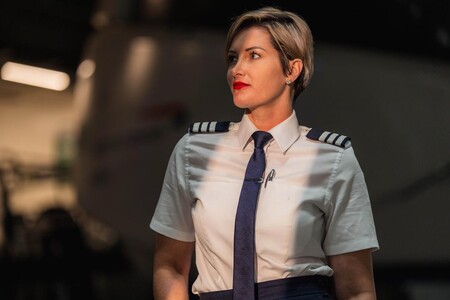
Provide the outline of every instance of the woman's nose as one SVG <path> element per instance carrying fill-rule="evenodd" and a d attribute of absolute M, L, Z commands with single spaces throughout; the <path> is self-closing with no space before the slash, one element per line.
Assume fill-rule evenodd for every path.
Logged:
<path fill-rule="evenodd" d="M 233 77 L 239 76 L 244 74 L 243 68 L 243 64 L 238 60 L 234 65 L 230 66 L 230 72 Z"/>

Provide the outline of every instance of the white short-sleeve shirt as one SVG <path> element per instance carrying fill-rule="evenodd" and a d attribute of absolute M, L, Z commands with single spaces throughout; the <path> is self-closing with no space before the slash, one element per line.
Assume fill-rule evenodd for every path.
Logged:
<path fill-rule="evenodd" d="M 269 131 L 274 138 L 265 146 L 266 160 L 265 181 L 262 185 L 258 201 L 255 230 L 257 282 L 297 276 L 320 275 L 331 276 L 334 272 L 327 264 L 327 256 L 340 254 L 365 249 L 379 249 L 368 193 L 363 174 L 351 147 L 344 148 L 306 138 L 309 128 L 299 126 L 294 112 L 290 117 Z M 178 142 L 169 161 L 159 201 L 150 226 L 156 232 L 180 241 L 195 242 L 196 264 L 199 274 L 192 288 L 194 293 L 232 289 L 233 241 L 235 216 L 246 167 L 253 150 L 251 135 L 257 129 L 245 114 L 241 121 L 231 126 L 227 133 L 188 133 Z M 269 180 L 271 169 L 274 176 Z"/>

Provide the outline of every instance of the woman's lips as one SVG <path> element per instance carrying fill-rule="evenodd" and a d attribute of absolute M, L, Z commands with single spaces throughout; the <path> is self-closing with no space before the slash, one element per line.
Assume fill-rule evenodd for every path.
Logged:
<path fill-rule="evenodd" d="M 239 90 L 248 86 L 250 85 L 243 82 L 234 82 L 233 85 L 233 89 L 238 90 Z"/>

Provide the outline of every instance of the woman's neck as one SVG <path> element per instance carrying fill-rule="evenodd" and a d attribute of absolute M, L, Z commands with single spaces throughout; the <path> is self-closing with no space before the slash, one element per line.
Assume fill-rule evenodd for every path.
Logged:
<path fill-rule="evenodd" d="M 264 131 L 268 131 L 285 120 L 291 116 L 293 111 L 293 106 L 285 107 L 276 109 L 277 110 L 271 109 L 259 109 L 257 108 L 252 110 L 250 109 L 246 109 L 246 113 L 249 118 L 256 127 L 260 130 Z"/>

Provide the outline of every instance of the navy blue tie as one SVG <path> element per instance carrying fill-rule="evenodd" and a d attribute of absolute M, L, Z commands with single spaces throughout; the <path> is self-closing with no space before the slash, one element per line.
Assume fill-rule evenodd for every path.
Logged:
<path fill-rule="evenodd" d="M 235 222 L 234 245 L 233 291 L 233 300 L 250 300 L 255 299 L 255 269 L 254 262 L 255 244 L 254 240 L 255 230 L 255 219 L 258 195 L 262 184 L 264 180 L 263 175 L 266 166 L 264 149 L 263 148 L 272 138 L 270 133 L 262 131 L 257 131 L 252 134 L 255 146 L 254 151 L 248 163 L 237 209 Z"/>

